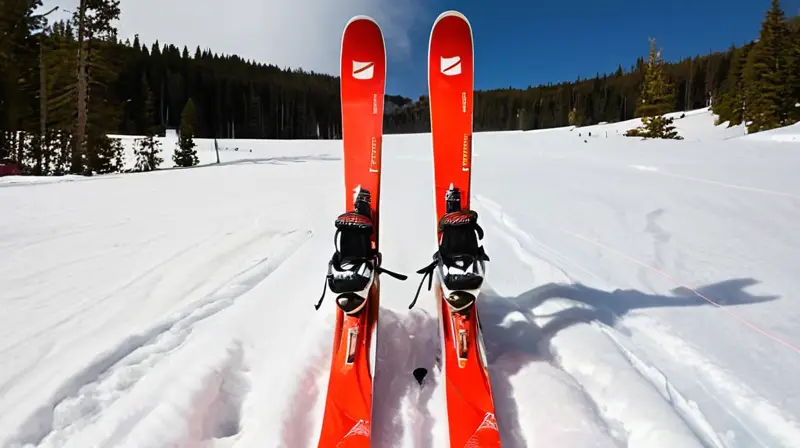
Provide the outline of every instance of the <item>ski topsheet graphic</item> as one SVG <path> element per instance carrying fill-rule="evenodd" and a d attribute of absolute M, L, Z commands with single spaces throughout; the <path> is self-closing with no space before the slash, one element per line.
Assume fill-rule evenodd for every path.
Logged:
<path fill-rule="evenodd" d="M 484 232 L 478 224 L 478 215 L 470 209 L 472 154 L 474 68 L 472 31 L 468 20 L 459 12 L 449 11 L 439 15 L 432 28 L 429 44 L 428 78 L 434 166 L 436 217 L 439 246 L 432 263 L 417 272 L 425 275 L 420 284 L 428 277 L 430 288 L 433 277 L 437 279 L 435 293 L 438 305 L 450 440 L 450 447 L 500 447 L 500 439 L 486 362 L 476 301 L 484 278 L 485 264 L 489 259 L 479 242 Z"/>
<path fill-rule="evenodd" d="M 373 379 L 375 368 L 379 303 L 379 273 L 386 273 L 400 279 L 406 277 L 381 268 L 379 246 L 379 213 L 383 112 L 386 69 L 386 55 L 381 29 L 371 17 L 355 16 L 346 24 L 342 37 L 341 56 L 341 96 L 344 169 L 344 213 L 336 219 L 335 251 L 329 263 L 325 290 L 316 307 L 320 307 L 328 287 L 336 296 L 336 318 L 329 381 L 319 447 L 369 447 L 371 436 Z"/>

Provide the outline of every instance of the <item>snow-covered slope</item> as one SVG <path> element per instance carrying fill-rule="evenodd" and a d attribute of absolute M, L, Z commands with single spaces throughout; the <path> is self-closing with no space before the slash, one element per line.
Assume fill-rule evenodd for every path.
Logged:
<path fill-rule="evenodd" d="M 776 129 L 755 133 L 741 138 L 749 140 L 762 140 L 780 142 L 800 142 L 800 122 L 792 125 Z"/>
<path fill-rule="evenodd" d="M 800 307 L 796 299 L 800 261 L 799 145 L 736 136 L 737 129 L 714 128 L 711 113 L 699 110 L 676 122 L 687 140 L 664 142 L 615 137 L 633 123 L 602 125 L 589 128 L 475 134 L 474 207 L 486 232 L 485 247 L 491 259 L 487 288 L 480 304 L 504 447 L 791 447 L 800 437 Z M 146 173 L 30 182 L 19 178 L 0 179 L 0 393 L 0 447 L 91 447 L 316 446 L 330 356 L 334 301 L 315 311 L 333 241 L 333 220 L 342 209 L 340 142 L 225 141 L 220 165 Z M 434 367 L 437 337 L 433 295 L 423 294 L 414 310 L 407 309 L 419 281 L 413 274 L 407 282 L 383 281 L 374 432 L 377 447 L 447 447 L 444 389 Z M 385 267 L 409 274 L 428 263 L 435 246 L 430 136 L 386 136 L 383 180 L 382 243 Z M 422 390 L 410 375 L 415 366 L 432 368 L 433 379 Z M 200 141 L 201 161 L 214 162 L 213 141 Z"/>

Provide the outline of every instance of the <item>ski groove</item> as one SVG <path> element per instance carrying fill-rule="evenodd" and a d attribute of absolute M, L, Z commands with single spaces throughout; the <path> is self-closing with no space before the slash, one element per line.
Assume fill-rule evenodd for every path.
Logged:
<path fill-rule="evenodd" d="M 317 427 L 312 420 L 313 414 L 312 410 L 320 394 L 319 383 L 326 373 L 330 362 L 330 356 L 326 353 L 329 348 L 325 339 L 326 344 L 318 347 L 318 354 L 311 358 L 307 365 L 299 372 L 297 381 L 293 392 L 284 408 L 285 416 L 282 423 L 281 434 L 282 446 L 290 447 L 294 446 L 301 447 L 311 446 L 314 436 L 311 429 Z"/>
<path fill-rule="evenodd" d="M 189 417 L 190 427 L 196 432 L 195 437 L 191 437 L 189 441 L 200 441 L 229 438 L 237 435 L 241 430 L 240 421 L 244 397 L 249 389 L 248 368 L 245 361 L 245 352 L 242 343 L 237 340 L 233 340 L 228 348 L 224 363 L 217 369 L 209 371 L 201 381 L 205 386 L 197 393 L 190 408 L 194 410 L 194 414 Z"/>
<path fill-rule="evenodd" d="M 538 274 L 537 266 L 544 262 L 544 266 L 557 270 L 550 274 L 555 277 L 560 276 L 562 281 L 574 282 L 574 276 L 569 273 L 573 268 L 580 271 L 599 281 L 604 281 L 598 274 L 588 269 L 565 256 L 559 251 L 537 240 L 533 236 L 521 229 L 514 219 L 507 215 L 499 204 L 477 193 L 474 198 L 477 206 L 489 213 L 490 217 L 497 223 L 502 237 L 513 246 L 516 256 Z"/>
<path fill-rule="evenodd" d="M 174 253 L 169 257 L 154 264 L 145 270 L 138 272 L 122 285 L 115 288 L 114 290 L 99 297 L 93 297 L 89 296 L 79 302 L 69 309 L 69 312 L 46 326 L 37 328 L 37 331 L 15 338 L 20 342 L 0 348 L 0 355 L 25 345 L 32 344 L 39 336 L 49 334 L 55 329 L 69 322 L 73 321 L 76 317 L 81 315 L 91 308 L 95 308 L 103 304 L 107 300 L 113 298 L 116 293 L 132 286 L 139 282 L 158 270 L 167 266 L 172 262 L 196 248 L 198 244 L 193 244 L 185 247 Z"/>
<path fill-rule="evenodd" d="M 772 446 L 776 444 L 791 446 L 796 440 L 800 440 L 800 422 L 788 416 L 778 408 L 765 400 L 738 378 L 712 362 L 689 343 L 674 335 L 666 324 L 652 319 L 646 316 L 635 316 L 624 323 L 634 330 L 671 354 L 676 363 L 683 365 L 700 375 L 700 383 L 709 383 L 703 387 L 711 390 L 712 394 L 724 398 L 726 402 L 718 404 L 724 408 L 731 407 L 737 410 L 738 414 L 729 410 L 732 417 L 740 421 L 747 434 L 738 434 L 738 439 L 763 446 Z M 668 376 L 635 352 L 635 348 L 625 343 L 618 337 L 613 337 L 614 341 L 625 355 L 631 358 L 633 364 L 659 391 L 668 400 L 675 403 L 678 411 L 686 415 L 693 416 L 699 412 L 695 404 L 681 394 L 677 387 L 673 385 Z M 697 430 L 717 446 L 725 445 L 715 434 L 706 420 L 693 420 L 696 424 Z M 602 330 L 608 333 L 609 329 L 604 326 Z"/>
<path fill-rule="evenodd" d="M 28 416 L 8 442 L 10 447 L 33 445 L 38 446 L 65 440 L 97 421 L 100 415 L 128 393 L 159 364 L 167 359 L 185 343 L 197 324 L 223 311 L 234 304 L 238 298 L 256 286 L 265 279 L 309 239 L 311 232 L 293 231 L 272 236 L 272 241 L 278 244 L 274 253 L 260 259 L 199 301 L 139 333 L 130 335 L 104 352 L 98 354 L 95 359 L 56 388 L 48 400 L 40 405 Z"/>
<path fill-rule="evenodd" d="M 708 421 L 696 407 L 696 405 L 689 400 L 669 381 L 668 377 L 636 355 L 622 343 L 615 331 L 602 323 L 593 322 L 617 347 L 620 352 L 627 358 L 631 365 L 641 376 L 652 384 L 706 446 L 717 448 L 723 448 L 725 445 L 717 435 Z"/>

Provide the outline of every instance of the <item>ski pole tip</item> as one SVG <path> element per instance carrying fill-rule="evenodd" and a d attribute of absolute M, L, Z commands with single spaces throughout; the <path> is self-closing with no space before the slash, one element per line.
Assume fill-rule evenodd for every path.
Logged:
<path fill-rule="evenodd" d="M 413 375 L 420 386 L 422 384 L 428 372 L 428 369 L 421 367 L 414 369 L 413 374 Z"/>

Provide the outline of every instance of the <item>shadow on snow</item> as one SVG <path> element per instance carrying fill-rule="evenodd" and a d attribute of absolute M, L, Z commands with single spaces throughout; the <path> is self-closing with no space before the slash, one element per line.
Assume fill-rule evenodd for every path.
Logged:
<path fill-rule="evenodd" d="M 203 169 L 225 166 L 258 165 L 264 164 L 275 165 L 284 165 L 314 161 L 340 161 L 341 157 L 328 154 L 315 154 L 317 155 L 284 156 L 244 158 L 216 163 L 206 163 L 188 167 L 166 167 L 144 172 L 129 171 L 104 174 L 97 174 L 89 176 L 69 174 L 63 175 L 33 176 L 14 176 L 14 180 L 19 179 L 19 181 L 12 181 L 0 182 L 0 188 L 27 187 L 49 185 L 59 183 L 68 183 L 115 179 L 124 179 L 131 175 L 149 175 L 164 172 Z"/>
<path fill-rule="evenodd" d="M 673 296 L 650 294 L 634 290 L 603 291 L 580 284 L 560 284 L 550 283 L 532 289 L 516 297 L 503 297 L 488 288 L 483 291 L 478 303 L 501 436 L 504 448 L 522 448 L 528 446 L 522 434 L 514 392 L 510 379 L 526 365 L 535 361 L 553 362 L 549 345 L 552 338 L 560 331 L 573 325 L 595 321 L 614 327 L 619 319 L 632 310 L 665 307 L 711 306 L 707 302 L 684 288 L 673 289 Z M 414 310 L 407 316 L 382 308 L 376 387 L 374 425 L 374 436 L 382 435 L 379 440 L 374 440 L 375 446 L 391 446 L 399 440 L 404 432 L 401 412 L 405 401 L 410 412 L 411 427 L 408 433 L 420 448 L 433 447 L 433 419 L 428 408 L 435 387 L 430 387 L 437 377 L 429 374 L 420 388 L 411 373 L 414 368 L 423 367 L 433 373 L 439 353 L 438 319 L 424 311 Z M 734 279 L 698 288 L 698 292 L 724 306 L 751 304 L 777 300 L 777 296 L 753 296 L 743 289 L 757 283 L 754 279 Z M 566 299 L 574 301 L 577 305 L 546 315 L 534 314 L 533 309 L 551 299 Z M 548 323 L 540 326 L 534 319 L 548 317 Z M 507 319 L 513 313 L 515 319 Z"/>
<path fill-rule="evenodd" d="M 530 362 L 538 361 L 553 362 L 549 342 L 560 331 L 573 325 L 597 321 L 614 328 L 619 319 L 632 310 L 671 307 L 712 306 L 686 288 L 672 289 L 673 296 L 650 294 L 635 290 L 625 290 L 603 291 L 580 284 L 560 284 L 550 283 L 532 289 L 516 297 L 503 297 L 491 290 L 483 291 L 478 303 L 497 413 L 498 423 L 505 448 L 520 448 L 528 446 L 522 435 L 513 388 L 509 379 Z M 697 288 L 696 291 L 723 306 L 732 306 L 766 302 L 778 299 L 778 296 L 753 296 L 743 289 L 758 282 L 753 279 L 733 279 Z M 533 310 L 549 299 L 568 299 L 576 302 L 576 306 L 567 308 L 548 314 L 534 314 Z M 549 317 L 547 324 L 541 326 L 536 323 L 535 318 Z M 508 323 L 503 323 L 510 314 L 521 315 L 524 319 L 515 318 Z M 496 363 L 501 357 L 515 362 Z"/>

